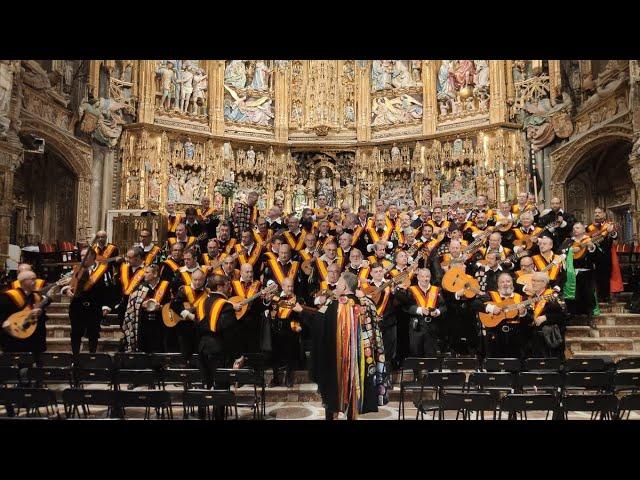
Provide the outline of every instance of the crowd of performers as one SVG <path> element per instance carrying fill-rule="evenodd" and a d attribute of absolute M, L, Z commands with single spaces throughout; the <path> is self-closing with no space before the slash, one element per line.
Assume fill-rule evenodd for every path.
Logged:
<path fill-rule="evenodd" d="M 99 231 L 92 245 L 82 250 L 82 277 L 61 290 L 71 298 L 70 311 L 72 353 L 80 353 L 83 336 L 88 338 L 89 351 L 95 352 L 106 314 L 117 313 L 123 333 L 121 349 L 128 352 L 180 352 L 186 356 L 199 355 L 204 384 L 213 386 L 212 374 L 218 367 L 229 367 L 248 353 L 263 353 L 273 368 L 272 386 L 293 386 L 295 370 L 309 366 L 330 416 L 341 410 L 352 415 L 373 410 L 386 401 L 389 375 L 407 357 L 431 357 L 444 354 L 496 357 L 564 357 L 564 332 L 568 323 L 591 324 L 599 302 L 622 290 L 619 268 L 611 249 L 618 233 L 601 208 L 595 208 L 593 224 L 579 223 L 554 197 L 548 210 L 540 213 L 529 195 L 522 193 L 515 202 L 501 202 L 495 211 L 488 206 L 486 197 L 479 196 L 473 206 L 443 206 L 439 198 L 423 208 L 378 200 L 372 212 L 362 206 L 353 212 L 348 204 L 331 209 L 323 196 L 317 197 L 317 209 L 305 208 L 300 216 L 283 213 L 281 204 L 269 208 L 265 216 L 258 215 L 257 194 L 250 194 L 245 202 L 236 202 L 230 217 L 224 217 L 203 198 L 201 208 L 187 208 L 183 215 L 168 204 L 168 239 L 165 245 L 153 245 L 151 231 L 141 230 L 139 243 L 123 252 L 107 240 L 107 232 Z M 0 335 L 2 350 L 40 352 L 46 350 L 45 311 L 49 299 L 42 290 L 44 286 L 28 264 L 22 264 L 14 284 L 0 296 L 0 319 L 7 325 L 9 316 L 28 307 L 35 332 L 26 338 L 17 338 L 5 327 Z M 307 365 L 305 352 L 310 352 L 311 360 Z"/>

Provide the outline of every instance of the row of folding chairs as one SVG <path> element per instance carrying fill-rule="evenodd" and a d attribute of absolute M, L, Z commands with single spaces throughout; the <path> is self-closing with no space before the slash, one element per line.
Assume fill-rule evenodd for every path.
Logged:
<path fill-rule="evenodd" d="M 84 388 L 86 384 L 105 385 L 110 391 L 123 391 L 122 386 L 127 385 L 145 386 L 150 390 L 166 391 L 166 387 L 171 384 L 182 386 L 184 391 L 203 387 L 201 372 L 197 369 L 177 369 L 167 368 L 159 370 L 147 369 L 123 369 L 113 370 L 106 368 L 95 368 L 91 369 L 60 367 L 30 367 L 23 369 L 16 367 L 0 367 L 0 385 L 19 387 L 24 384 L 40 387 L 59 385 L 80 389 Z M 212 376 L 215 386 L 221 385 L 230 390 L 236 391 L 240 386 L 248 386 L 250 391 L 241 395 L 242 401 L 239 406 L 251 409 L 255 418 L 263 418 L 266 412 L 266 397 L 264 375 L 251 369 L 221 369 L 216 370 Z"/>
<path fill-rule="evenodd" d="M 414 404 L 419 411 L 430 401 L 430 409 L 434 404 L 433 400 L 424 399 L 426 395 L 434 397 L 436 401 L 444 391 L 456 390 L 462 392 L 480 391 L 489 392 L 495 396 L 514 393 L 548 393 L 560 399 L 574 392 L 593 392 L 599 394 L 635 393 L 640 391 L 640 373 L 627 371 L 613 372 L 608 371 L 594 372 L 576 371 L 572 372 L 538 371 L 513 373 L 509 372 L 484 372 L 472 371 L 467 378 L 467 373 L 462 371 L 428 371 L 420 373 L 414 380 L 401 381 L 398 419 L 405 417 L 406 394 L 410 392 L 414 394 Z"/>
<path fill-rule="evenodd" d="M 560 400 L 557 396 L 547 393 L 510 393 L 500 399 L 489 392 L 444 392 L 434 405 L 422 405 L 419 411 L 423 419 L 426 412 L 433 412 L 435 420 L 436 412 L 439 419 L 444 419 L 446 412 L 451 411 L 456 413 L 456 419 L 470 420 L 475 416 L 475 420 L 485 420 L 487 411 L 492 420 L 500 420 L 504 417 L 510 420 L 527 419 L 527 412 L 545 412 L 545 420 L 552 414 L 557 419 L 562 418 L 568 420 L 570 412 L 578 412 L 589 413 L 591 420 L 611 420 L 615 419 L 629 420 L 631 411 L 640 411 L 640 394 L 636 393 L 627 395 L 619 399 L 613 394 L 568 395 Z"/>
<path fill-rule="evenodd" d="M 575 358 L 564 360 L 557 358 L 528 358 L 524 359 L 514 358 L 489 358 L 481 359 L 477 357 L 437 357 L 423 358 L 410 357 L 403 360 L 403 370 L 424 370 L 428 371 L 457 370 L 476 370 L 517 372 L 524 371 L 595 371 L 640 369 L 640 357 L 634 357 L 624 358 L 615 363 L 609 363 L 602 358 Z"/>
<path fill-rule="evenodd" d="M 152 410 L 156 411 L 156 419 L 173 419 L 173 407 L 170 392 L 159 390 L 149 390 L 127 391 L 67 388 L 62 393 L 65 418 L 88 418 L 91 406 L 107 407 L 107 418 L 127 418 L 126 409 L 133 407 L 145 408 L 144 419 L 150 419 Z M 47 418 L 63 418 L 60 413 L 55 392 L 45 388 L 11 388 L 9 389 L 0 389 L 0 405 L 4 405 L 8 412 L 11 410 L 11 418 L 23 418 L 42 417 L 42 408 Z M 230 413 L 238 420 L 238 406 L 234 392 L 227 390 L 186 390 L 180 395 L 185 418 L 196 408 L 202 408 L 206 418 L 212 419 L 214 409 L 218 408 L 222 409 L 224 419 L 228 418 Z M 25 415 L 21 417 L 19 412 L 25 409 Z"/>

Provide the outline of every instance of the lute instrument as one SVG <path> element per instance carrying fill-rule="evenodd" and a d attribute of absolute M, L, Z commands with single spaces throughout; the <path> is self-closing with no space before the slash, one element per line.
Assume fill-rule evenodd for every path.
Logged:
<path fill-rule="evenodd" d="M 41 302 L 37 302 L 39 303 L 33 306 L 26 306 L 21 310 L 11 315 L 3 322 L 2 327 L 10 336 L 20 339 L 25 339 L 31 337 L 37 328 L 38 318 L 32 315 L 32 310 L 40 308 Z M 55 283 L 45 289 L 41 294 L 43 296 L 54 290 L 69 284 L 73 280 L 69 275 L 59 280 Z"/>

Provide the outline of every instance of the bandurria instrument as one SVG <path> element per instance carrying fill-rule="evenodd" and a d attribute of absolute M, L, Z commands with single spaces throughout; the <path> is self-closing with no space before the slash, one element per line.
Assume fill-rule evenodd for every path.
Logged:
<path fill-rule="evenodd" d="M 278 289 L 278 285 L 274 283 L 257 292 L 257 293 L 246 299 L 240 296 L 235 296 L 231 297 L 228 301 L 234 304 L 241 306 L 241 309 L 235 311 L 236 318 L 239 320 L 247 313 L 250 303 L 252 302 L 260 296 L 264 294 L 271 294 L 275 293 Z"/>

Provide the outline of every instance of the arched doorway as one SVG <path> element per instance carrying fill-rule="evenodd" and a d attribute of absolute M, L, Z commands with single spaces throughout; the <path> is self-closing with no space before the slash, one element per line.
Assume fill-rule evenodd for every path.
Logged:
<path fill-rule="evenodd" d="M 598 206 L 606 209 L 610 217 L 621 226 L 622 241 L 626 241 L 632 237 L 632 192 L 634 185 L 629 170 L 628 160 L 632 145 L 629 140 L 618 138 L 613 138 L 605 142 L 595 144 L 592 148 L 586 150 L 577 160 L 567 177 L 565 185 L 566 208 L 579 219 L 587 223 L 593 221 L 593 209 Z"/>
<path fill-rule="evenodd" d="M 74 241 L 76 236 L 78 178 L 69 164 L 61 154 L 49 145 L 43 153 L 25 152 L 23 164 L 14 173 L 13 193 L 14 197 L 14 211 L 11 236 L 12 241 L 20 245 L 39 243 L 53 243 L 57 241 Z"/>

